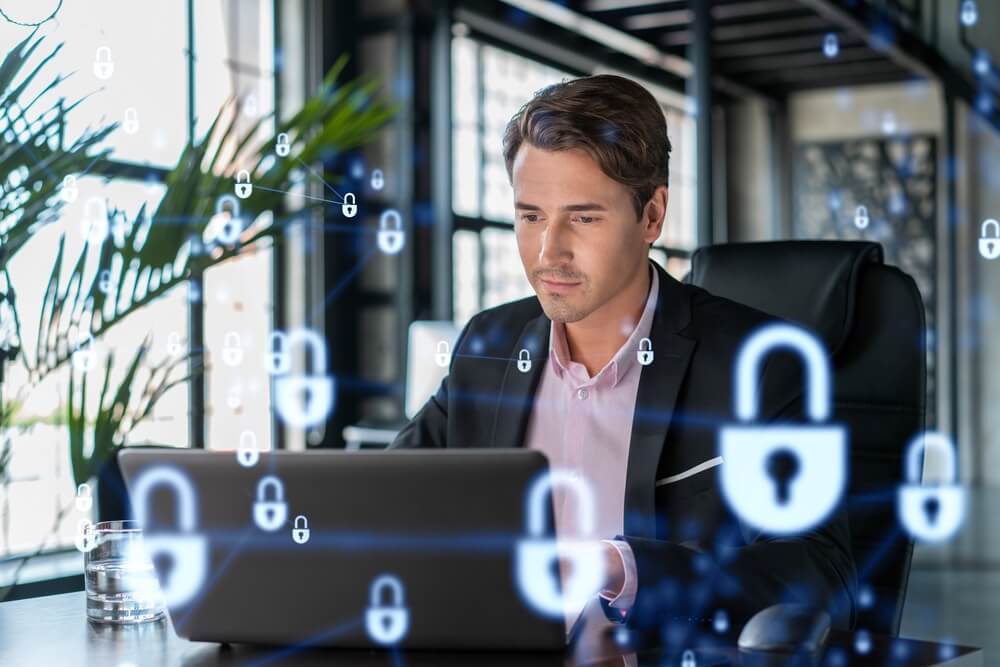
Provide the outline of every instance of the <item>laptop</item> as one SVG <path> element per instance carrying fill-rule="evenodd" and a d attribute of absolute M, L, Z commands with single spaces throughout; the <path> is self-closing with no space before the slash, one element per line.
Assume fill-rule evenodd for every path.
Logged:
<path fill-rule="evenodd" d="M 123 449 L 118 456 L 134 516 L 143 522 L 146 540 L 176 633 L 190 640 L 235 643 L 352 647 L 391 646 L 445 650 L 561 650 L 568 644 L 564 620 L 538 614 L 524 598 L 517 583 L 516 545 L 525 535 L 525 489 L 548 468 L 544 455 L 530 450 L 355 451 L 264 452 L 249 468 L 231 451 Z"/>

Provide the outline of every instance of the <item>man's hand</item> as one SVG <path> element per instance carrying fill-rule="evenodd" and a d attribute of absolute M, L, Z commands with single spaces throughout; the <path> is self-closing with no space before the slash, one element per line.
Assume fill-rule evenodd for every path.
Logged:
<path fill-rule="evenodd" d="M 622 557 L 618 550 L 611 543 L 603 543 L 603 549 L 606 575 L 604 584 L 601 592 L 607 596 L 613 597 L 617 596 L 622 590 L 625 584 L 625 572 Z"/>
<path fill-rule="evenodd" d="M 616 597 L 622 590 L 625 583 L 625 577 L 624 564 L 620 553 L 612 544 L 601 542 L 601 556 L 604 576 L 600 591 L 607 596 Z M 558 558 L 560 571 L 564 580 L 572 576 L 574 564 L 571 556 L 561 554 Z"/>

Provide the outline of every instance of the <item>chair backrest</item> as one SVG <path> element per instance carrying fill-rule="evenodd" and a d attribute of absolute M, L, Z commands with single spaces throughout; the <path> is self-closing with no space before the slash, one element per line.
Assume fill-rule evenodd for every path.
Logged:
<path fill-rule="evenodd" d="M 858 571 L 861 592 L 857 625 L 881 634 L 897 635 L 912 552 L 912 541 L 896 520 L 896 489 L 904 479 L 903 454 L 910 439 L 924 428 L 926 387 L 925 326 L 923 302 L 913 279 L 895 267 L 883 265 L 882 247 L 877 243 L 842 241 L 782 241 L 715 245 L 696 250 L 687 281 L 722 296 L 807 327 L 822 338 L 831 356 L 834 373 L 833 419 L 848 428 L 850 441 L 850 480 L 846 502 L 854 557 Z"/>

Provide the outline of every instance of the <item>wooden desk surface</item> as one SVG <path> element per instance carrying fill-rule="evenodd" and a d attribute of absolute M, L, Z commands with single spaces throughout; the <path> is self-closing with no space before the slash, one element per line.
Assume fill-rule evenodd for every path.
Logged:
<path fill-rule="evenodd" d="M 235 665 L 383 665 L 395 667 L 416 667 L 424 665 L 516 665 L 520 667 L 561 667 L 591 665 L 602 667 L 625 667 L 634 665 L 666 666 L 662 651 L 652 650 L 629 655 L 610 641 L 591 642 L 573 656 L 509 654 L 445 654 L 422 652 L 403 653 L 269 647 L 233 646 L 189 641 L 176 637 L 168 620 L 131 626 L 107 626 L 89 623 L 86 618 L 84 592 L 78 592 L 10 602 L 0 604 L 0 665 L 7 667 L 69 666 L 132 667 Z M 913 640 L 873 637 L 872 650 L 866 655 L 859 655 L 850 648 L 850 635 L 837 633 L 832 638 L 822 665 L 833 667 L 880 665 L 895 667 L 919 667 L 945 664 L 951 667 L 982 667 L 982 650 L 956 646 L 948 647 L 943 655 L 940 644 Z M 699 651 L 699 667 L 728 664 L 741 665 L 741 658 L 734 649 Z"/>

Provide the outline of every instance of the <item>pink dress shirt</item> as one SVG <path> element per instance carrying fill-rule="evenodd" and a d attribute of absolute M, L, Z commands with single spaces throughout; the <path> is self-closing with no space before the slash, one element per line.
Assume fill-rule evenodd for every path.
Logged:
<path fill-rule="evenodd" d="M 551 468 L 560 468 L 572 472 L 587 481 L 593 492 L 596 524 L 590 533 L 576 522 L 576 499 L 557 487 L 553 494 L 557 539 L 612 537 L 623 533 L 625 484 L 632 423 L 641 369 L 638 354 L 641 339 L 649 337 L 658 294 L 658 274 L 650 265 L 651 285 L 639 322 L 621 322 L 622 333 L 632 331 L 615 356 L 592 378 L 584 365 L 570 359 L 564 324 L 552 321 L 550 332 L 549 358 L 539 384 L 527 434 L 527 446 L 546 454 Z M 637 592 L 635 559 L 626 541 L 604 540 L 617 549 L 623 561 L 625 576 L 624 586 L 618 591 L 602 591 L 601 595 L 613 607 L 625 613 L 633 604 Z M 568 612 L 567 627 L 571 625 L 577 614 Z"/>

